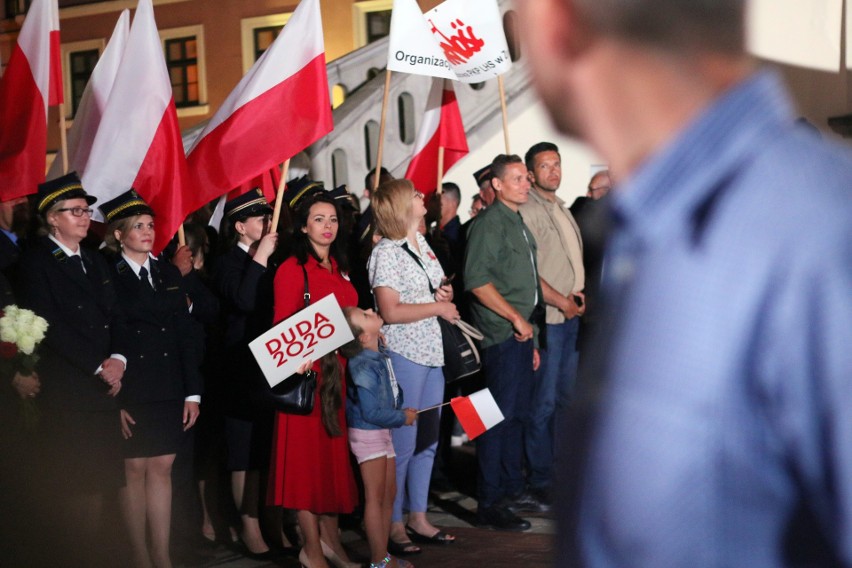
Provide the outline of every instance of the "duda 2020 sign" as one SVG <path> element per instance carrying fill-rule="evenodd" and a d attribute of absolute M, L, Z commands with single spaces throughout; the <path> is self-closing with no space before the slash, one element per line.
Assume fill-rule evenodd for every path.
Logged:
<path fill-rule="evenodd" d="M 353 339 L 351 332 L 335 296 L 331 294 L 313 304 L 278 324 L 251 342 L 249 346 L 270 386 L 274 386 L 291 376 L 305 359 L 317 360 L 321 357 Z"/>

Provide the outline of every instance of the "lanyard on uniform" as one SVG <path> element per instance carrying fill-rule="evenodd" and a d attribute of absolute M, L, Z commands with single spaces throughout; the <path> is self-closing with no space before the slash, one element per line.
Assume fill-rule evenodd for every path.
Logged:
<path fill-rule="evenodd" d="M 526 233 L 526 231 L 522 226 L 522 233 L 526 242 L 528 250 L 530 256 L 531 264 L 533 270 L 534 284 L 534 288 L 535 292 L 533 305 L 538 305 L 539 301 L 538 294 L 538 279 L 537 270 L 534 257 L 532 253 L 531 245 Z"/>

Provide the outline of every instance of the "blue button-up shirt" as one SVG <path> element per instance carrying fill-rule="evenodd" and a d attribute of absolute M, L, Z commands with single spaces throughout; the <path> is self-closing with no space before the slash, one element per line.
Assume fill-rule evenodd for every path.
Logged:
<path fill-rule="evenodd" d="M 580 492 L 578 534 L 573 535 L 584 565 L 610 567 L 746 566 L 752 568 L 796 565 L 785 544 L 791 541 L 791 525 L 801 541 L 815 543 L 816 534 L 826 542 L 822 552 L 852 566 L 852 159 L 848 148 L 838 148 L 794 126 L 792 108 L 778 79 L 770 73 L 759 73 L 726 93 L 662 150 L 641 166 L 614 198 L 615 229 L 604 268 L 604 294 L 615 313 L 606 352 L 606 376 Z"/>

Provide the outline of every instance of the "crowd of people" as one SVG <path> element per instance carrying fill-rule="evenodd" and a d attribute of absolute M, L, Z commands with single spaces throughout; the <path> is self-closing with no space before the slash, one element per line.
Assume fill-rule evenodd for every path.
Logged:
<path fill-rule="evenodd" d="M 368 538 L 371 566 L 406 568 L 426 544 L 451 545 L 457 537 L 431 523 L 427 514 L 431 481 L 442 431 L 440 405 L 450 395 L 442 371 L 444 356 L 438 317 L 453 322 L 463 315 L 483 330 L 484 379 L 507 418 L 478 441 L 480 525 L 501 530 L 524 530 L 530 526 L 516 511 L 549 511 L 554 412 L 569 400 L 577 364 L 576 336 L 583 305 L 582 237 L 567 206 L 554 198 L 562 177 L 557 146 L 544 142 L 531 148 L 526 158 L 501 155 L 475 175 L 480 205 L 467 223 L 459 222 L 460 188 L 450 182 L 428 199 L 410 183 L 382 169 L 376 190 L 372 171 L 364 182 L 371 200 L 363 213 L 354 195 L 302 177 L 287 184 L 279 226 L 271 227 L 272 209 L 259 188 L 227 201 L 218 231 L 201 223 L 207 214 L 201 210 L 184 224 L 185 246 L 174 241 L 158 256 L 152 255 L 157 222 L 152 208 L 132 189 L 105 203 L 96 202 L 73 172 L 40 185 L 36 195 L 0 204 L 3 305 L 15 303 L 45 318 L 49 326 L 34 372 L 21 370 L 4 377 L 4 453 L 3 488 L 25 483 L 35 490 L 2 493 L 11 512 L 1 554 L 37 565 L 63 560 L 78 565 L 111 565 L 110 549 L 98 540 L 105 535 L 126 543 L 136 566 L 170 566 L 173 534 L 188 525 L 198 538 L 230 543 L 252 558 L 273 558 L 285 545 L 300 545 L 299 559 L 304 567 L 355 567 L 340 539 L 339 517 L 360 510 Z M 279 411 L 264 397 L 265 380 L 247 344 L 279 322 L 332 293 L 344 311 L 357 340 L 335 352 L 303 363 L 298 372 L 316 375 L 315 408 L 307 415 Z M 103 526 L 104 508 L 116 501 L 125 525 L 121 535 Z M 529 196 L 549 207 L 540 223 L 522 209 Z M 18 399 L 38 409 L 38 422 L 23 426 Z M 56 542 L 50 549 L 31 547 L 34 533 Z M 99 207 L 105 223 L 92 224 L 93 207 Z M 572 329 L 559 339 L 565 321 Z M 555 347 L 544 349 L 545 334 Z"/>

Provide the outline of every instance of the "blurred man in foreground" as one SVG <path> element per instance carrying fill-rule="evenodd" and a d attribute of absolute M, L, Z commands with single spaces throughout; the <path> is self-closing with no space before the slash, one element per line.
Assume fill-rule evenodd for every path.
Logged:
<path fill-rule="evenodd" d="M 564 472 L 558 566 L 828 566 L 852 564 L 852 416 L 847 407 L 852 397 L 852 161 L 849 151 L 825 143 L 796 126 L 786 91 L 774 74 L 757 70 L 744 52 L 744 0 L 538 0 L 518 4 L 527 54 L 539 92 L 559 130 L 587 140 L 609 164 L 619 184 L 612 198 L 613 230 L 606 251 L 602 291 L 606 314 L 599 340 L 606 342 L 605 356 L 583 367 L 584 396 L 569 431 L 578 436 L 565 455 L 570 464 Z"/>

